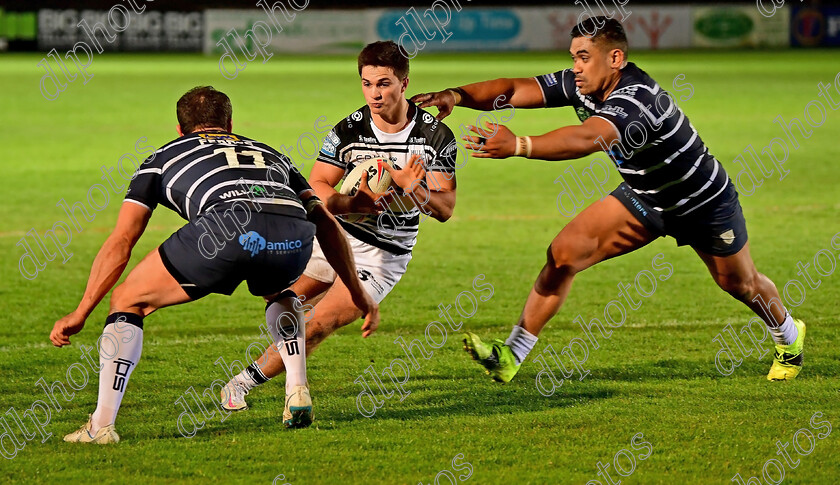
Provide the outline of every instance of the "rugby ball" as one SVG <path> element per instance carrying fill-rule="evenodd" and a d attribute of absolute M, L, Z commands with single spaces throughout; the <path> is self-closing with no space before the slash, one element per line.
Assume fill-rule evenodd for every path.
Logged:
<path fill-rule="evenodd" d="M 391 175 L 381 166 L 389 162 L 382 158 L 374 158 L 363 161 L 351 170 L 344 180 L 341 189 L 339 193 L 350 196 L 354 196 L 360 187 L 363 173 L 367 173 L 367 184 L 374 193 L 383 193 L 387 191 L 391 184 Z"/>
<path fill-rule="evenodd" d="M 340 194 L 351 196 L 355 195 L 361 184 L 363 173 L 367 173 L 367 183 L 373 193 L 382 193 L 387 192 L 391 184 L 391 176 L 382 166 L 389 163 L 385 158 L 372 158 L 359 163 L 345 178 L 340 190 Z M 373 215 L 367 214 L 343 214 L 342 217 L 348 222 L 357 222 Z"/>

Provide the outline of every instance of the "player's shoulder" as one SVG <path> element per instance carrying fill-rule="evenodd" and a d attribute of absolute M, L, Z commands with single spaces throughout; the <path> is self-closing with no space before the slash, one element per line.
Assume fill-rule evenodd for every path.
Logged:
<path fill-rule="evenodd" d="M 349 114 L 337 123 L 335 125 L 332 131 L 335 132 L 340 138 L 349 133 L 357 133 L 364 130 L 366 126 L 369 126 L 370 118 L 370 108 L 366 105 L 363 106 Z"/>
<path fill-rule="evenodd" d="M 646 105 L 650 102 L 661 92 L 661 88 L 649 75 L 632 63 L 629 63 L 622 71 L 622 76 L 616 88 L 610 94 L 607 98 L 607 101 L 613 100 L 614 101 L 622 99 L 627 100 L 634 100 Z"/>
<path fill-rule="evenodd" d="M 176 138 L 161 146 L 157 149 L 144 161 L 144 165 L 149 166 L 158 166 L 162 165 L 167 161 L 173 158 L 182 156 L 194 150 L 201 145 L 199 138 L 195 133 L 190 133 Z"/>
<path fill-rule="evenodd" d="M 567 69 L 562 69 L 542 75 L 534 76 L 535 79 L 543 85 L 547 87 L 551 87 L 558 86 L 565 82 L 569 81 L 568 77 L 571 76 L 571 82 L 574 82 L 574 75 L 571 68 L 565 68 Z"/>
<path fill-rule="evenodd" d="M 249 145 L 255 148 L 264 152 L 269 153 L 278 159 L 284 162 L 291 163 L 291 159 L 284 153 L 276 149 L 270 145 L 266 143 L 261 142 L 254 140 L 250 140 Z"/>
<path fill-rule="evenodd" d="M 446 124 L 439 120 L 431 113 L 414 105 L 416 109 L 415 118 L 416 130 L 423 134 L 428 141 L 432 144 L 439 143 L 447 143 L 454 138 L 453 132 Z"/>

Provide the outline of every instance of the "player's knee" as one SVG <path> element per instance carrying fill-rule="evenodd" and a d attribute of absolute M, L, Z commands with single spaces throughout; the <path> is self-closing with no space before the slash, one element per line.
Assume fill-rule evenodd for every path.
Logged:
<path fill-rule="evenodd" d="M 127 292 L 124 284 L 119 284 L 113 291 L 111 295 L 110 304 L 112 309 L 122 309 L 129 304 L 128 303 L 126 297 L 128 293 Z"/>
<path fill-rule="evenodd" d="M 112 311 L 118 311 L 136 313 L 145 317 L 157 309 L 147 302 L 141 301 L 131 287 L 123 283 L 116 287 L 111 294 L 110 307 Z"/>
<path fill-rule="evenodd" d="M 728 274 L 718 276 L 716 281 L 720 288 L 735 298 L 741 301 L 750 301 L 756 291 L 757 278 L 757 274 Z"/>
<path fill-rule="evenodd" d="M 585 262 L 594 250 L 581 245 L 566 238 L 555 240 L 548 249 L 546 267 L 550 272 L 560 276 L 565 276 L 572 275 L 586 268 Z"/>

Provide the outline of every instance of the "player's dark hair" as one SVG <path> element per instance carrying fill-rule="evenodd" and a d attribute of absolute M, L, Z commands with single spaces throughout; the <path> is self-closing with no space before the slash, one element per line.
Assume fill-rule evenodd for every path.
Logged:
<path fill-rule="evenodd" d="M 590 17 L 574 26 L 571 31 L 571 38 L 584 37 L 590 38 L 593 42 L 609 49 L 621 49 L 627 56 L 628 44 L 626 34 L 621 23 L 616 19 L 603 16 Z M 604 25 L 598 29 L 599 23 Z"/>
<path fill-rule="evenodd" d="M 217 128 L 228 129 L 232 116 L 232 106 L 229 97 L 222 92 L 216 90 L 211 86 L 199 86 L 190 90 L 179 99 L 176 106 L 177 117 L 182 133 L 187 134 L 192 132 L 199 128 Z"/>
<path fill-rule="evenodd" d="M 378 41 L 369 44 L 363 48 L 358 57 L 358 70 L 360 76 L 364 66 L 369 66 L 390 67 L 398 79 L 402 80 L 409 76 L 409 60 L 401 51 L 398 45 L 392 41 Z"/>

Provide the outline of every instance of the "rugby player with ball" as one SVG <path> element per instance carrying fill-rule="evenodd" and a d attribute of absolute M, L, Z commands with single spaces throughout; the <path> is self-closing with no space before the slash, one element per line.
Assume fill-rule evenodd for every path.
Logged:
<path fill-rule="evenodd" d="M 342 120 L 328 133 L 309 177 L 309 183 L 331 213 L 336 216 L 349 242 L 362 285 L 375 302 L 380 303 L 405 273 L 416 241 L 422 212 L 443 223 L 452 216 L 456 198 L 455 166 L 456 142 L 451 130 L 433 116 L 407 100 L 405 94 L 409 81 L 409 62 L 393 41 L 368 44 L 357 57 L 362 90 L 366 104 Z M 306 304 L 314 306 L 304 318 L 306 325 L 305 354 L 310 354 L 328 335 L 360 318 L 363 314 L 354 304 L 348 289 L 325 257 L 325 250 L 315 241 L 311 258 L 302 276 L 290 287 Z M 247 410 L 245 396 L 252 389 L 284 371 L 284 363 L 275 347 L 271 345 L 261 357 L 228 382 L 221 392 L 222 407 L 229 410 Z M 345 178 L 341 193 L 334 188 Z M 375 185 L 380 194 L 371 189 L 369 182 Z"/>

